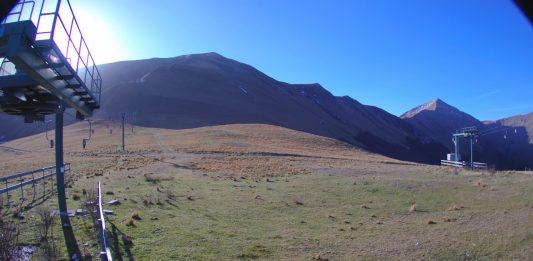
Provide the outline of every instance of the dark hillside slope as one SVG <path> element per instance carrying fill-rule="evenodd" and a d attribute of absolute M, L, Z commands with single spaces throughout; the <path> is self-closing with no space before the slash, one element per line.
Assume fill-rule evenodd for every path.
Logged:
<path fill-rule="evenodd" d="M 447 148 L 452 149 L 453 145 L 450 135 L 460 128 L 472 126 L 480 127 L 484 124 L 467 113 L 461 111 L 439 99 L 437 99 L 421 105 L 401 115 L 400 118 L 418 128 L 435 140 L 446 146 Z"/>
<path fill-rule="evenodd" d="M 450 153 L 455 149 L 452 140 L 452 133 L 454 133 L 459 129 L 465 127 L 476 126 L 480 132 L 473 147 L 474 149 L 474 160 L 480 162 L 485 162 L 500 169 L 514 169 L 521 170 L 529 168 L 533 168 L 533 113 L 525 115 L 520 115 L 492 122 L 481 122 L 470 115 L 461 111 L 439 99 L 437 99 L 417 107 L 405 113 L 401 117 L 404 121 L 411 124 L 448 148 Z M 466 161 L 470 161 L 470 147 L 469 140 L 463 138 L 459 144 L 462 159 Z"/>
<path fill-rule="evenodd" d="M 318 84 L 290 84 L 277 81 L 248 65 L 224 57 L 215 53 L 208 53 L 165 59 L 155 59 L 111 64 L 101 67 L 102 74 L 107 75 L 102 107 L 95 117 L 106 118 L 117 118 L 120 112 L 135 113 L 135 123 L 142 126 L 178 129 L 238 123 L 259 123 L 276 125 L 341 140 L 368 150 L 397 158 L 425 162 L 435 162 L 435 158 L 430 156 L 424 149 L 428 146 L 442 153 L 446 150 L 438 144 L 426 144 L 432 142 L 396 117 L 376 108 L 363 105 L 348 97 L 338 97 L 334 96 Z"/>

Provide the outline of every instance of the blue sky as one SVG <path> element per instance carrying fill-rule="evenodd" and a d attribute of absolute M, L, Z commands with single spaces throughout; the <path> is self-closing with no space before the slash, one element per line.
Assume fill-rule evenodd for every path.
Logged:
<path fill-rule="evenodd" d="M 217 52 L 225 56 L 251 65 L 278 80 L 293 83 L 319 83 L 335 95 L 348 95 L 363 103 L 380 107 L 396 115 L 427 101 L 439 98 L 482 120 L 490 120 L 533 111 L 533 27 L 510 0 L 408 0 L 404 1 L 386 0 L 321 1 L 311 0 L 160 0 L 156 1 L 126 0 L 71 0 L 72 4 L 88 43 L 93 50 L 97 63 L 158 57 L 172 57 L 190 53 Z"/>

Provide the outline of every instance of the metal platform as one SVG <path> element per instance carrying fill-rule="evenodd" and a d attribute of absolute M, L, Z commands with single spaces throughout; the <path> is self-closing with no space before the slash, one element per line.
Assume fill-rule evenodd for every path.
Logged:
<path fill-rule="evenodd" d="M 44 115 L 56 113 L 62 104 L 74 108 L 77 112 L 77 117 L 81 119 L 92 115 L 93 111 L 100 107 L 100 100 L 102 80 L 90 51 L 87 46 L 68 0 L 40 1 L 29 1 L 25 0 L 18 3 L 0 25 L 0 111 L 10 114 L 24 116 L 26 122 L 44 119 Z"/>
<path fill-rule="evenodd" d="M 82 256 L 69 218 L 65 192 L 65 172 L 63 161 L 63 116 L 65 107 L 69 106 L 76 110 L 76 118 L 81 119 L 91 116 L 94 110 L 100 108 L 100 100 L 102 79 L 85 41 L 71 7 L 69 0 L 19 0 L 8 15 L 1 21 L 0 29 L 0 111 L 10 114 L 23 116 L 26 122 L 32 122 L 36 120 L 44 120 L 44 116 L 48 114 L 55 114 L 55 135 L 56 183 L 62 230 L 70 260 L 79 260 Z"/>

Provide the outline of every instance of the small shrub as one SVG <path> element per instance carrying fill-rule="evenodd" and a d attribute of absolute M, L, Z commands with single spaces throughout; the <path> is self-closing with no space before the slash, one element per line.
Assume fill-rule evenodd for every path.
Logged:
<path fill-rule="evenodd" d="M 25 217 L 23 213 L 23 211 L 22 207 L 17 207 L 12 210 L 12 217 L 16 219 L 23 220 Z"/>
<path fill-rule="evenodd" d="M 409 210 L 411 212 L 416 212 L 417 210 L 417 206 L 418 205 L 415 204 L 411 205 L 411 206 Z"/>
<path fill-rule="evenodd" d="M 152 173 L 148 173 L 143 175 L 145 179 L 146 182 L 151 182 L 149 183 L 155 184 L 162 181 L 169 181 L 174 179 L 174 177 L 170 176 L 156 176 Z"/>
<path fill-rule="evenodd" d="M 52 261 L 59 260 L 59 255 L 60 257 L 59 251 L 55 243 L 54 244 L 54 240 L 49 240 L 51 241 L 45 241 L 41 242 L 39 252 L 37 253 L 38 257 L 38 260 Z"/>
<path fill-rule="evenodd" d="M 131 227 L 135 226 L 134 221 L 130 216 L 126 222 L 126 226 L 133 226 Z"/>
<path fill-rule="evenodd" d="M 380 189 L 373 187 L 375 188 L 371 188 L 367 189 L 367 192 L 374 193 L 378 192 L 379 190 Z"/>
<path fill-rule="evenodd" d="M 81 198 L 80 194 L 76 193 L 73 193 L 72 198 L 73 200 L 77 201 L 81 199 Z"/>
<path fill-rule="evenodd" d="M 37 215 L 37 220 L 38 218 L 37 228 L 40 238 L 39 237 L 40 242 L 48 242 L 49 240 L 49 236 L 51 235 L 52 227 L 53 227 L 55 223 L 55 219 L 54 217 L 48 209 L 44 207 L 40 207 L 36 209 Z"/>
<path fill-rule="evenodd" d="M 159 206 L 163 205 L 162 201 L 161 200 L 160 193 L 156 193 L 155 195 L 155 199 L 156 205 L 160 205 Z"/>
<path fill-rule="evenodd" d="M 165 193 L 167 197 L 167 199 L 172 200 L 173 200 L 177 197 L 176 196 L 171 190 L 167 190 Z"/>
<path fill-rule="evenodd" d="M 0 226 L 0 260 L 15 260 L 18 253 L 17 252 L 18 235 L 19 235 L 18 229 L 12 224 L 4 224 Z"/>
<path fill-rule="evenodd" d="M 132 239 L 125 235 L 122 235 L 122 240 L 125 246 L 129 246 L 133 245 L 133 243 Z"/>
<path fill-rule="evenodd" d="M 131 213 L 130 217 L 133 219 L 137 220 L 141 220 L 141 218 L 139 212 L 135 211 L 136 212 Z"/>
<path fill-rule="evenodd" d="M 313 255 L 312 258 L 314 260 L 325 261 L 329 261 L 329 259 L 325 257 L 318 253 L 317 253 Z"/>
<path fill-rule="evenodd" d="M 96 210 L 97 206 L 97 201 L 96 190 L 94 189 L 88 189 L 90 190 L 86 190 L 86 192 L 83 196 L 83 198 L 80 205 L 82 209 L 86 209 L 90 217 L 94 227 L 96 227 L 97 223 L 98 215 Z"/>
<path fill-rule="evenodd" d="M 445 222 L 453 222 L 457 220 L 456 218 L 452 218 L 444 217 L 441 219 Z"/>
<path fill-rule="evenodd" d="M 83 260 L 92 260 L 92 254 L 86 249 L 84 249 L 83 258 Z"/>
<path fill-rule="evenodd" d="M 464 208 L 463 206 L 459 206 L 459 207 L 455 205 L 452 206 L 447 209 L 449 211 L 455 211 L 460 210 Z"/>

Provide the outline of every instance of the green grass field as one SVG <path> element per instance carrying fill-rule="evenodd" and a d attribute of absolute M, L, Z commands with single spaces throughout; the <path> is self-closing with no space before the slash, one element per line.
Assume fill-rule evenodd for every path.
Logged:
<path fill-rule="evenodd" d="M 84 191 L 94 189 L 99 178 L 103 183 L 104 202 L 114 199 L 120 200 L 120 205 L 103 207 L 114 211 L 115 215 L 107 216 L 107 227 L 111 236 L 112 250 L 116 260 L 218 260 L 492 260 L 531 260 L 533 254 L 533 174 L 529 172 L 481 172 L 461 171 L 433 166 L 402 163 L 382 158 L 375 160 L 362 156 L 344 157 L 299 155 L 231 153 L 226 148 L 222 151 L 199 152 L 168 148 L 160 151 L 151 150 L 139 157 L 140 152 L 121 154 L 70 154 L 69 159 L 73 164 L 73 184 L 67 191 L 69 209 L 80 208 Z M 76 217 L 72 220 L 80 248 L 97 260 L 99 247 L 96 237 L 96 231 L 88 217 Z M 34 230 L 37 224 L 36 207 L 25 211 L 26 218 L 22 221 L 6 216 L 9 221 L 18 225 L 22 233 L 18 242 L 25 244 L 39 244 Z M 62 256 L 66 256 L 60 228 L 57 224 L 54 228 L 54 237 Z M 40 206 L 55 210 L 57 201 L 53 198 Z M 123 235 L 132 240 L 133 245 L 124 244 Z M 81 195 L 82 199 L 74 201 L 74 194 Z M 42 260 L 38 255 L 34 255 L 33 260 Z M 149 159 L 139 163 L 140 158 Z"/>

